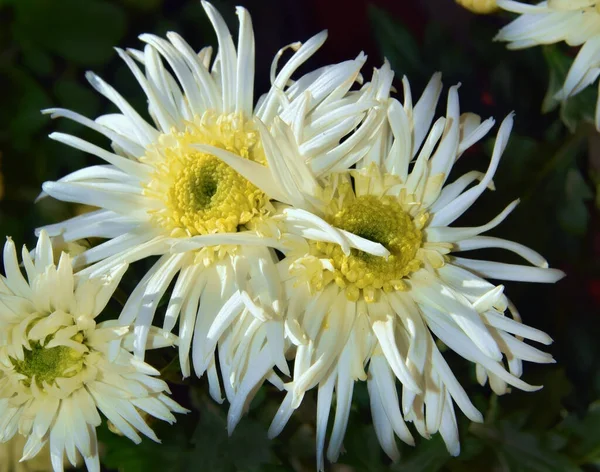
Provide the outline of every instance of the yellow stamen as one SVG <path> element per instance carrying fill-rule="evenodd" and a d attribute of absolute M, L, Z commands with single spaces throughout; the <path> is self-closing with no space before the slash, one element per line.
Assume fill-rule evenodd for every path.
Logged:
<path fill-rule="evenodd" d="M 369 194 L 349 200 L 330 220 L 330 224 L 362 237 L 381 244 L 391 252 L 387 258 L 372 255 L 353 248 L 350 255 L 344 254 L 341 247 L 335 243 L 319 242 L 315 244 L 317 250 L 330 259 L 334 267 L 334 279 L 338 286 L 346 289 L 347 297 L 351 300 L 358 300 L 361 291 L 366 302 L 375 301 L 377 290 L 381 289 L 387 292 L 406 289 L 407 285 L 402 279 L 419 268 L 421 263 L 415 256 L 422 243 L 422 235 L 409 214 L 404 211 L 400 203 L 393 197 L 386 196 L 378 198 Z"/>
<path fill-rule="evenodd" d="M 265 194 L 217 157 L 197 150 L 191 145 L 204 144 L 220 148 L 264 165 L 265 159 L 258 132 L 252 121 L 245 120 L 240 114 L 218 115 L 208 110 L 197 122 L 189 123 L 184 132 L 175 131 L 160 137 L 156 149 L 148 152 L 142 160 L 156 168 L 153 178 L 144 191 L 146 195 L 154 196 L 162 202 L 162 209 L 150 211 L 154 221 L 169 231 L 172 237 L 190 236 L 238 231 L 239 226 L 246 224 L 256 216 L 265 213 L 268 199 Z"/>

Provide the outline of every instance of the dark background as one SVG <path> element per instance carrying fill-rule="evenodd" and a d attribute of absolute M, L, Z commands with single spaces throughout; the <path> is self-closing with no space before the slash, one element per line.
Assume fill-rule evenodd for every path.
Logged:
<path fill-rule="evenodd" d="M 505 292 L 518 306 L 525 323 L 546 330 L 556 341 L 550 348 L 558 363 L 554 365 L 525 365 L 525 381 L 546 384 L 546 389 L 536 393 L 518 392 L 499 398 L 476 384 L 472 367 L 449 352 L 445 354 L 460 380 L 486 417 L 484 425 L 472 425 L 458 412 L 463 450 L 460 458 L 450 459 L 439 437 L 419 441 L 416 448 L 402 446 L 403 458 L 392 466 L 379 447 L 372 427 L 365 384 L 357 384 L 345 446 L 347 451 L 330 470 L 349 471 L 571 471 L 600 469 L 600 411 L 594 402 L 600 398 L 599 352 L 600 280 L 600 241 L 596 191 L 600 173 L 600 141 L 589 123 L 595 102 L 595 90 L 588 90 L 561 107 L 546 97 L 561 84 L 575 51 L 556 46 L 513 52 L 491 41 L 497 30 L 512 18 L 505 14 L 477 17 L 448 0 L 398 1 L 286 0 L 222 1 L 214 2 L 236 35 L 235 4 L 246 6 L 252 15 L 257 47 L 256 97 L 267 90 L 272 56 L 284 45 L 308 38 L 323 29 L 329 29 L 328 42 L 302 70 L 355 57 L 362 50 L 369 54 L 364 78 L 387 57 L 399 78 L 408 74 L 415 101 L 433 72 L 441 70 L 446 87 L 461 82 L 461 110 L 501 119 L 512 110 L 517 111 L 513 135 L 495 179 L 497 191 L 486 195 L 459 224 L 484 224 L 514 198 L 522 197 L 521 205 L 494 234 L 524 243 L 543 253 L 553 266 L 563 269 L 569 276 L 555 286 L 507 283 Z M 107 144 L 79 125 L 41 115 L 40 108 L 67 107 L 92 118 L 113 109 L 85 83 L 84 72 L 91 69 L 110 83 L 141 112 L 145 102 L 136 82 L 114 53 L 113 46 L 140 48 L 139 33 L 177 31 L 196 49 L 215 42 L 214 33 L 197 0 L 0 0 L 0 235 L 11 235 L 18 244 L 34 245 L 33 228 L 72 216 L 88 209 L 47 199 L 33 203 L 43 181 L 53 180 L 96 160 L 48 139 L 47 134 L 58 130 L 75 134 L 100 145 Z M 152 359 L 172 383 L 176 398 L 194 411 L 173 426 L 153 424 L 163 441 L 160 447 L 146 440 L 139 447 L 101 427 L 104 466 L 111 471 L 314 471 L 315 396 L 309 394 L 280 437 L 268 442 L 265 431 L 283 395 L 268 387 L 262 388 L 232 439 L 225 434 L 225 405 L 219 407 L 208 398 L 204 379 L 183 381 L 170 352 L 156 353 Z M 486 169 L 493 141 L 490 137 L 463 155 L 457 169 Z M 128 291 L 143 274 L 143 263 L 129 272 L 123 288 Z M 518 260 L 495 250 L 481 255 L 508 262 Z M 118 316 L 119 305 L 114 301 L 111 316 Z M 443 93 L 440 113 L 446 107 Z"/>

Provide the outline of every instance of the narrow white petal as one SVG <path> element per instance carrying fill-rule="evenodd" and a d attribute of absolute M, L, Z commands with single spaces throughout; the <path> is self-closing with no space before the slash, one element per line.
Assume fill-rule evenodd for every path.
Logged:
<path fill-rule="evenodd" d="M 421 145 L 427 134 L 434 116 L 437 104 L 442 90 L 441 73 L 435 73 L 430 80 L 421 97 L 412 110 L 413 132 L 413 141 L 412 156 L 415 156 L 419 150 Z"/>
<path fill-rule="evenodd" d="M 237 56 L 236 99 L 236 112 L 242 113 L 246 116 L 252 116 L 253 98 L 254 76 L 255 44 L 251 18 L 246 9 L 240 7 L 236 7 L 236 14 L 238 15 L 240 24 L 238 38 Z"/>
<path fill-rule="evenodd" d="M 548 263 L 539 253 L 521 244 L 503 239 L 486 236 L 476 236 L 476 237 L 459 241 L 456 243 L 457 251 L 466 251 L 484 248 L 499 248 L 511 251 L 517 254 L 535 266 L 542 268 L 548 268 Z"/>
<path fill-rule="evenodd" d="M 508 317 L 493 311 L 487 311 L 481 315 L 485 323 L 498 329 L 505 331 L 509 333 L 539 342 L 543 344 L 548 345 L 552 343 L 552 338 L 542 331 L 532 327 L 530 327 Z"/>
<path fill-rule="evenodd" d="M 490 164 L 484 178 L 474 187 L 468 190 L 459 196 L 442 209 L 436 212 L 431 221 L 431 226 L 446 226 L 452 223 L 466 211 L 479 197 L 490 183 L 496 171 L 498 164 L 507 144 L 513 124 L 513 115 L 511 112 L 503 121 L 497 135 Z"/>
<path fill-rule="evenodd" d="M 427 240 L 431 242 L 457 242 L 463 239 L 467 239 L 472 238 L 480 234 L 488 231 L 494 228 L 503 222 L 519 203 L 519 200 L 515 200 L 508 205 L 502 212 L 485 225 L 474 227 L 469 227 L 463 228 L 442 226 L 434 227 L 428 227 L 426 230 Z"/>
<path fill-rule="evenodd" d="M 236 89 L 237 67 L 237 56 L 234 44 L 230 33 L 224 20 L 217 10 L 208 2 L 202 0 L 202 5 L 213 26 L 216 33 L 219 47 L 218 55 L 221 63 L 221 86 L 223 102 L 223 111 L 228 113 L 235 111 Z M 244 77 L 243 80 L 248 80 L 248 77 Z"/>
<path fill-rule="evenodd" d="M 565 273 L 558 269 L 534 267 L 488 261 L 481 261 L 456 257 L 453 262 L 459 266 L 470 270 L 486 278 L 505 280 L 542 283 L 555 283 L 564 277 Z"/>
<path fill-rule="evenodd" d="M 319 384 L 317 402 L 316 438 L 317 448 L 317 469 L 321 472 L 325 470 L 324 463 L 324 447 L 328 421 L 332 402 L 334 388 L 337 376 L 337 369 L 334 369 L 323 382 Z"/>

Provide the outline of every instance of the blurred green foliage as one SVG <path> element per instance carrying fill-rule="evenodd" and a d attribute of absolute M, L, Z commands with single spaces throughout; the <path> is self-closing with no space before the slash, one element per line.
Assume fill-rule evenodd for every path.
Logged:
<path fill-rule="evenodd" d="M 600 330 L 600 227 L 594 197 L 600 182 L 600 147 L 596 132 L 590 127 L 596 91 L 586 91 L 561 106 L 552 98 L 573 60 L 571 51 L 555 46 L 513 52 L 490 40 L 506 18 L 478 18 L 457 8 L 446 23 L 429 16 L 421 34 L 377 6 L 371 6 L 367 13 L 380 56 L 386 56 L 399 77 L 406 73 L 416 96 L 434 71 L 442 71 L 447 85 L 461 82 L 461 108 L 501 119 L 514 109 L 517 125 L 497 174 L 495 193 L 489 194 L 463 222 L 480 224 L 514 198 L 521 198 L 521 205 L 495 233 L 528 245 L 546 255 L 552 265 L 564 269 L 570 276 L 556 287 L 508 284 L 506 292 L 520 309 L 525 322 L 549 332 L 556 340 L 552 348 L 558 366 L 526 365 L 525 379 L 547 386 L 536 394 L 518 392 L 499 398 L 476 385 L 471 367 L 448 352 L 447 357 L 455 372 L 486 418 L 485 424 L 472 425 L 459 414 L 463 454 L 451 459 L 439 437 L 419 441 L 415 449 L 401 444 L 402 460 L 392 465 L 381 451 L 372 426 L 365 384 L 356 385 L 350 422 L 340 463 L 328 467 L 336 471 L 461 472 L 501 471 L 562 472 L 600 470 Z M 185 35 L 196 48 L 215 40 L 197 1 L 131 0 L 0 0 L 0 89 L 3 95 L 0 110 L 0 198 L 0 233 L 31 244 L 35 227 L 69 217 L 82 209 L 47 199 L 33 205 L 43 180 L 55 179 L 94 160 L 46 138 L 50 131 L 71 132 L 103 145 L 96 135 L 65 121 L 53 123 L 39 111 L 50 106 L 70 108 L 90 117 L 112 110 L 84 81 L 84 71 L 91 68 L 116 86 L 140 111 L 145 107 L 142 96 L 125 68 L 116 59 L 112 47 L 138 47 L 137 35 L 145 31 L 161 34 L 172 27 Z M 196 379 L 182 380 L 171 350 L 149 358 L 173 385 L 175 398 L 192 411 L 175 425 L 153 424 L 164 443 L 158 446 L 146 439 L 138 446 L 102 427 L 99 432 L 105 469 L 127 472 L 158 471 L 314 471 L 315 397 L 309 394 L 281 436 L 270 442 L 265 433 L 282 395 L 270 386 L 263 387 L 232 437 L 226 435 L 226 408 L 207 398 L 205 381 Z M 466 153 L 457 167 L 486 168 L 493 143 L 491 139 Z M 255 28 L 269 27 L 269 21 L 287 21 L 274 1 L 271 19 L 254 18 Z M 233 1 L 223 1 L 219 7 L 229 20 L 233 20 Z M 137 281 L 132 276 L 122 287 L 124 298 Z M 251 11 L 266 8 L 257 0 L 244 2 Z M 119 305 L 114 301 L 108 317 L 118 315 Z M 305 9 L 320 7 L 307 3 Z"/>

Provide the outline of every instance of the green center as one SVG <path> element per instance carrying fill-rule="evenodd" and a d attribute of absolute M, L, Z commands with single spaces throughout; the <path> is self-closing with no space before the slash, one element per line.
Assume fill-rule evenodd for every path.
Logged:
<path fill-rule="evenodd" d="M 187 208 L 192 211 L 201 211 L 210 207 L 214 196 L 217 194 L 219 180 L 223 178 L 226 171 L 226 165 L 222 163 L 216 158 L 210 159 L 203 159 L 196 165 L 188 166 L 183 169 L 178 177 L 178 181 L 171 190 L 171 198 L 174 204 L 182 208 Z"/>
<path fill-rule="evenodd" d="M 333 225 L 361 237 L 380 244 L 390 251 L 391 255 L 387 258 L 375 256 L 356 249 L 352 249 L 352 256 L 363 260 L 367 266 L 372 266 L 384 271 L 401 269 L 414 259 L 417 250 L 421 243 L 421 236 L 420 231 L 416 229 L 411 217 L 393 200 L 388 197 L 378 198 L 371 195 L 358 197 L 349 205 L 341 209 L 332 219 Z"/>
<path fill-rule="evenodd" d="M 337 244 L 320 242 L 316 243 L 317 249 L 329 257 L 335 269 L 334 279 L 339 286 L 346 289 L 347 297 L 351 300 L 357 300 L 362 289 L 366 301 L 374 301 L 375 291 L 381 289 L 387 292 L 407 289 L 403 278 L 420 267 L 420 261 L 415 257 L 423 239 L 421 231 L 417 228 L 411 216 L 406 212 L 395 198 L 386 196 L 378 197 L 368 195 L 355 198 L 331 217 L 329 221 L 335 226 L 374 242 L 382 244 L 390 253 L 387 258 L 373 255 L 353 248 L 347 256 Z"/>
<path fill-rule="evenodd" d="M 44 382 L 50 384 L 60 377 L 70 378 L 77 374 L 83 367 L 83 355 L 72 348 L 61 346 L 50 348 L 45 348 L 41 344 L 36 342 L 31 344 L 31 350 L 24 350 L 24 360 L 21 361 L 13 359 L 13 364 L 17 372 L 28 377 L 29 381 L 35 376 L 36 381 L 40 386 Z"/>

